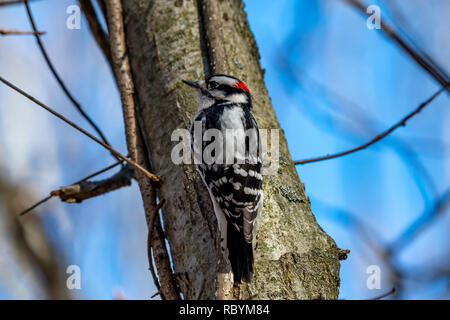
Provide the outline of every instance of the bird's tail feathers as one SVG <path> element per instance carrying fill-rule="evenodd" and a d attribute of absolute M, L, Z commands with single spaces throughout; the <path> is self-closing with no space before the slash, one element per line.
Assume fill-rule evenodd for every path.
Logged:
<path fill-rule="evenodd" d="M 231 264 L 232 270 L 234 277 L 234 283 L 237 284 L 243 280 L 246 282 L 250 282 L 252 278 L 253 272 L 253 252 L 252 243 L 245 241 L 243 234 L 237 230 L 235 226 L 231 224 L 228 224 L 227 233 L 227 244 L 229 255 L 229 259 Z"/>

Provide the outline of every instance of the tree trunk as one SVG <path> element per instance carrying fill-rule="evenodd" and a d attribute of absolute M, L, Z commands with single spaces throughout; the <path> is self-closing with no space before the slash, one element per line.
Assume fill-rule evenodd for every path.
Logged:
<path fill-rule="evenodd" d="M 201 0 L 122 0 L 127 44 L 135 85 L 137 104 L 137 115 L 149 153 L 152 170 L 163 179 L 159 196 L 167 200 L 163 210 L 164 224 L 170 246 L 176 278 L 185 299 L 208 299 L 223 298 L 222 292 L 216 292 L 216 283 L 220 253 L 217 247 L 217 224 L 208 193 L 193 165 L 175 165 L 171 159 L 171 150 L 175 143 L 171 141 L 171 133 L 178 128 L 189 128 L 193 116 L 199 107 L 193 91 L 182 84 L 181 79 L 195 80 L 202 79 L 211 72 L 224 71 L 243 80 L 252 92 L 254 106 L 253 113 L 260 128 L 280 129 L 264 83 L 264 73 L 260 66 L 258 48 L 248 25 L 242 2 L 237 0 L 208 1 L 206 8 Z M 231 291 L 232 298 L 245 299 L 252 297 L 259 299 L 337 299 L 339 290 L 339 264 L 337 248 L 334 242 L 318 225 L 310 209 L 309 201 L 304 192 L 304 186 L 299 179 L 281 130 L 279 130 L 279 168 L 276 175 L 264 175 L 264 207 L 255 256 L 255 272 L 251 284 L 244 283 Z M 218 53 L 213 49 L 218 45 Z"/>

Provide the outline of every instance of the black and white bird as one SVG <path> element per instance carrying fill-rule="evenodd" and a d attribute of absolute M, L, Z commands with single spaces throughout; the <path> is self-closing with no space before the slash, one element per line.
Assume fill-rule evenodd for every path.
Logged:
<path fill-rule="evenodd" d="M 263 205 L 261 144 L 258 126 L 251 112 L 252 102 L 250 91 L 244 83 L 235 77 L 220 74 L 211 76 L 204 81 L 183 81 L 196 89 L 199 102 L 199 109 L 193 120 L 190 131 L 191 135 L 191 145 L 194 152 L 194 158 L 200 156 L 199 160 L 195 162 L 199 172 L 209 192 L 218 222 L 218 226 L 221 234 L 221 248 L 230 261 L 235 284 L 242 280 L 250 282 L 253 274 L 253 254 L 256 244 L 256 235 Z M 208 159 L 207 151 L 211 151 L 213 142 L 217 147 L 210 154 L 213 159 Z"/>

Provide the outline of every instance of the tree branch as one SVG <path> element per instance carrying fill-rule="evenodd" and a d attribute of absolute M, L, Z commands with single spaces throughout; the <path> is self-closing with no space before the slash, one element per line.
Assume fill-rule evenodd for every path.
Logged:
<path fill-rule="evenodd" d="M 129 153 L 131 158 L 143 167 L 149 167 L 150 165 L 140 133 L 136 116 L 135 92 L 133 78 L 131 72 L 129 59 L 126 46 L 122 12 L 122 6 L 120 0 L 111 0 L 106 3 L 108 27 L 110 35 L 110 46 L 113 70 L 120 93 L 124 118 L 126 139 Z M 157 229 L 156 236 L 152 236 L 154 219 L 158 216 L 156 226 L 160 225 L 159 217 L 154 202 L 156 198 L 154 187 L 151 182 L 147 180 L 145 176 L 136 172 L 136 178 L 140 188 L 145 210 L 149 225 L 149 241 L 155 241 L 152 245 L 155 252 L 158 250 L 159 254 L 155 256 L 155 262 L 157 265 L 160 282 L 160 287 L 158 290 L 163 299 L 176 300 L 180 298 L 173 280 L 173 276 L 168 255 L 162 235 L 162 230 Z M 149 260 L 151 263 L 152 257 L 149 249 Z M 155 277 L 154 270 L 151 274 Z"/>
<path fill-rule="evenodd" d="M 449 78 L 441 74 L 434 66 L 424 59 L 399 36 L 390 26 L 386 24 L 382 21 L 380 21 L 381 26 L 381 30 L 402 49 L 420 66 L 445 88 L 446 88 L 447 92 L 450 92 L 450 88 L 448 86 Z M 362 13 L 366 15 L 366 7 L 358 0 L 343 0 L 351 5 Z"/>
<path fill-rule="evenodd" d="M 391 255 L 395 252 L 398 252 L 412 242 L 412 239 L 425 229 L 435 218 L 444 212 L 447 207 L 450 207 L 450 188 L 449 188 L 439 196 L 435 200 L 430 209 L 428 209 L 407 227 L 403 233 L 388 246 L 386 251 Z"/>
<path fill-rule="evenodd" d="M 396 289 L 394 287 L 392 290 L 386 293 L 371 299 L 368 300 L 381 300 L 381 299 L 391 295 L 395 293 Z"/>
<path fill-rule="evenodd" d="M 85 181 L 68 186 L 60 187 L 62 188 L 50 192 L 50 196 L 58 196 L 63 202 L 74 203 L 79 203 L 84 200 L 104 194 L 116 190 L 125 186 L 130 186 L 132 178 L 134 177 L 134 170 L 130 165 L 126 165 L 116 174 L 106 179 L 98 181 Z"/>
<path fill-rule="evenodd" d="M 68 119 L 44 104 L 35 98 L 25 92 L 16 86 L 4 79 L 5 78 L 0 77 L 0 81 L 2 82 L 19 93 L 23 95 L 38 105 L 54 115 L 82 133 L 108 150 L 115 156 L 132 165 L 136 169 L 140 171 L 148 178 L 152 181 L 157 183 L 161 182 L 159 177 L 151 173 L 144 168 L 133 160 L 126 157 L 110 146 L 100 140 L 91 134 Z"/>
<path fill-rule="evenodd" d="M 122 163 L 122 160 L 121 160 L 117 162 L 88 176 L 74 183 L 75 184 L 79 184 L 85 181 L 109 170 L 113 168 Z M 20 216 L 24 215 L 29 212 L 30 212 L 40 205 L 46 202 L 52 198 L 54 196 L 50 195 L 49 195 L 32 206 L 27 209 L 23 211 L 19 214 Z"/>
<path fill-rule="evenodd" d="M 335 154 L 318 157 L 302 160 L 293 161 L 295 165 L 301 164 L 305 164 L 315 162 L 328 160 L 344 156 L 364 149 L 372 145 L 386 137 L 398 128 L 406 125 L 407 121 L 419 113 L 441 93 L 449 86 L 449 82 L 418 107 L 394 125 L 387 130 L 381 133 L 366 143 L 357 147 L 341 152 Z"/>
<path fill-rule="evenodd" d="M 43 31 L 23 31 L 12 29 L 0 29 L 0 35 L 4 36 L 7 35 L 37 35 L 35 34 L 42 35 L 47 33 Z"/>
<path fill-rule="evenodd" d="M 98 17 L 92 4 L 91 0 L 78 0 L 79 3 L 88 23 L 91 32 L 95 40 L 102 51 L 105 57 L 108 61 L 112 69 L 112 63 L 110 51 L 109 41 L 109 37 L 102 28 L 98 19 Z"/>
<path fill-rule="evenodd" d="M 28 1 L 32 1 L 30 0 L 2 0 L 4 1 L 0 1 L 0 7 L 5 6 L 19 4 L 23 4 L 27 2 Z"/>
<path fill-rule="evenodd" d="M 24 2 L 28 18 L 33 29 L 35 33 L 35 37 L 41 52 L 50 70 L 63 91 L 67 97 L 82 116 L 90 125 L 97 133 L 101 139 L 106 145 L 110 145 L 110 144 L 100 129 L 96 124 L 88 115 L 81 106 L 75 99 L 69 91 L 59 75 L 50 59 L 40 38 L 30 7 L 27 1 Z M 113 154 L 114 157 L 118 160 L 117 156 Z"/>

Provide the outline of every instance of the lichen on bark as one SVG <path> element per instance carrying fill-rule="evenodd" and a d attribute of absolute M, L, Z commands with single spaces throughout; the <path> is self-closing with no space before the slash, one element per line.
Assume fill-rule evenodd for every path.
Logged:
<path fill-rule="evenodd" d="M 194 80 L 204 78 L 207 59 L 202 37 L 197 1 L 128 0 L 123 1 L 127 43 L 139 104 L 138 117 L 142 117 L 146 139 L 149 145 L 153 172 L 163 178 L 160 196 L 167 200 L 163 215 L 178 282 L 186 299 L 198 298 L 200 288 L 204 287 L 200 299 L 215 299 L 215 279 L 218 254 L 216 243 L 217 227 L 209 196 L 193 165 L 174 165 L 171 159 L 171 150 L 175 143 L 171 141 L 172 130 L 179 128 L 189 128 L 191 120 L 197 109 L 197 103 L 193 92 L 181 84 L 182 79 Z M 263 299 L 336 299 L 339 291 L 339 264 L 337 248 L 334 242 L 317 224 L 289 153 L 283 133 L 279 130 L 280 153 L 279 168 L 277 174 L 264 177 L 264 208 L 255 257 L 255 273 L 251 284 L 242 284 L 234 294 L 241 299 L 252 297 Z M 259 53 L 240 0 L 217 1 L 224 41 L 227 63 L 231 74 L 243 80 L 251 90 L 254 103 L 253 112 L 260 128 L 280 129 L 264 83 L 264 74 L 259 63 Z"/>

